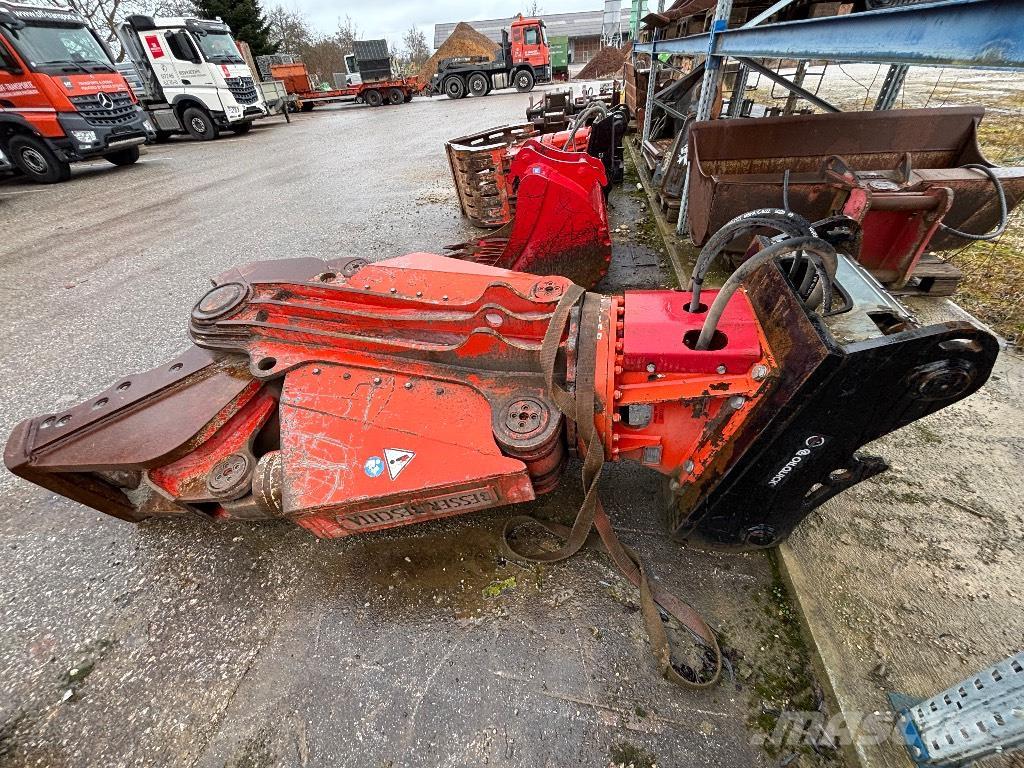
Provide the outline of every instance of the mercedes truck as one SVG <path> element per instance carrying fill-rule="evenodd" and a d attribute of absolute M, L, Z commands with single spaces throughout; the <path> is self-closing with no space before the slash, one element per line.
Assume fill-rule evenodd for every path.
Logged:
<path fill-rule="evenodd" d="M 174 134 L 184 133 L 198 140 L 213 140 L 223 128 L 242 135 L 251 128 L 253 120 L 268 115 L 268 110 L 251 71 L 237 48 L 229 27 L 223 21 L 180 17 L 166 18 L 132 15 L 118 29 L 118 35 L 136 77 L 131 77 L 138 97 L 156 128 L 158 141 L 164 141 Z"/>
<path fill-rule="evenodd" d="M 156 133 L 123 77 L 115 69 L 109 49 L 81 15 L 68 7 L 40 6 L 0 1 L 0 172 L 17 170 L 33 182 L 56 183 L 70 178 L 72 162 L 101 157 L 116 165 L 130 165 L 139 159 L 139 147 Z"/>

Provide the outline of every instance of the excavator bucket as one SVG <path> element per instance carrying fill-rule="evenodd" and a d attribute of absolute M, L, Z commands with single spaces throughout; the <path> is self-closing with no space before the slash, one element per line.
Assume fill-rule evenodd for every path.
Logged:
<path fill-rule="evenodd" d="M 515 209 L 515 191 L 512 184 L 511 165 L 519 148 L 532 139 L 553 148 L 571 151 L 582 151 L 586 149 L 590 133 L 589 127 L 582 127 L 568 144 L 569 131 L 542 134 L 530 123 L 512 126 L 503 126 L 450 140 L 445 146 L 462 213 L 476 226 L 484 228 L 500 227 L 510 221 Z"/>
<path fill-rule="evenodd" d="M 606 275 L 611 256 L 611 245 L 606 206 L 602 189 L 606 182 L 605 169 L 600 161 L 588 154 L 561 151 L 529 138 L 514 156 L 508 176 L 516 192 L 517 204 L 515 215 L 510 222 L 494 233 L 470 242 L 449 246 L 452 256 L 500 268 L 540 275 L 561 275 L 586 288 L 595 286 Z"/>

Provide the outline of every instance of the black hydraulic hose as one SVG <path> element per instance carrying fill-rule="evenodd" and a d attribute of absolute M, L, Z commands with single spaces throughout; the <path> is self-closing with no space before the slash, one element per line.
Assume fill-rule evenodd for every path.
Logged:
<path fill-rule="evenodd" d="M 780 209 L 759 209 L 742 214 L 726 223 L 710 238 L 701 251 L 694 266 L 689 287 L 692 292 L 692 297 L 689 310 L 693 312 L 699 311 L 701 287 L 708 270 L 713 262 L 730 242 L 740 235 L 754 232 L 761 229 L 771 229 L 789 237 L 813 236 L 815 233 L 809 222 L 800 215 Z"/>
<path fill-rule="evenodd" d="M 987 234 L 976 234 L 964 232 L 944 224 L 940 223 L 939 227 L 944 231 L 962 238 L 974 241 L 986 241 L 995 239 L 1003 234 L 1008 222 L 1008 210 L 1004 187 L 992 168 L 981 164 L 966 164 L 961 168 L 981 171 L 986 174 L 995 186 L 1000 207 L 1000 222 L 996 228 Z"/>
<path fill-rule="evenodd" d="M 600 112 L 602 117 L 608 114 L 608 108 L 601 102 L 592 102 L 580 112 L 573 124 L 566 142 L 564 146 L 572 148 L 574 138 L 579 128 L 583 126 L 584 122 L 591 112 Z"/>
<path fill-rule="evenodd" d="M 831 308 L 832 288 L 829 267 L 834 275 L 837 264 L 837 256 L 831 245 L 822 239 L 812 236 L 803 236 L 784 240 L 770 245 L 740 265 L 730 276 L 717 295 L 709 310 L 694 348 L 696 350 L 708 350 L 721 317 L 730 299 L 746 278 L 764 264 L 785 254 L 801 252 L 814 266 L 818 274 L 824 297 L 824 308 L 826 312 Z"/>

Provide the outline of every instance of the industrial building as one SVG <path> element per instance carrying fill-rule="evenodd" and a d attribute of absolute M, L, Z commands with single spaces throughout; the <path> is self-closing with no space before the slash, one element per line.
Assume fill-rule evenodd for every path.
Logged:
<path fill-rule="evenodd" d="M 568 36 L 569 64 L 585 64 L 601 47 L 603 14 L 602 10 L 594 10 L 568 13 L 541 14 L 540 18 L 544 21 L 548 37 Z M 496 42 L 500 42 L 502 29 L 507 29 L 512 21 L 512 17 L 467 22 L 478 31 Z M 458 22 L 435 23 L 434 30 L 433 46 L 436 50 L 450 35 Z M 621 20 L 620 29 L 623 42 L 629 39 L 630 31 L 630 7 L 624 6 L 621 10 Z"/>

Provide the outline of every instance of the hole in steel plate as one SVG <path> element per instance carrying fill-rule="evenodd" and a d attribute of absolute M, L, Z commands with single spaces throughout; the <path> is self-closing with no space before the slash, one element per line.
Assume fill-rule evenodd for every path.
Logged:
<path fill-rule="evenodd" d="M 727 335 L 720 331 L 716 330 L 712 337 L 711 343 L 707 350 L 700 351 L 710 351 L 719 350 L 725 348 L 728 343 L 728 339 Z M 692 350 L 695 346 L 700 335 L 700 329 L 693 329 L 685 333 L 683 339 L 683 343 Z"/>
<path fill-rule="evenodd" d="M 263 357 L 257 363 L 257 368 L 262 371 L 268 371 L 274 368 L 277 364 L 276 358 L 272 357 Z"/>
<path fill-rule="evenodd" d="M 93 405 L 93 409 L 98 409 L 103 407 L 109 402 L 108 398 L 104 397 L 97 400 Z"/>

